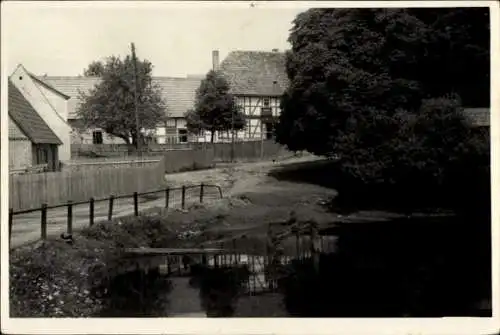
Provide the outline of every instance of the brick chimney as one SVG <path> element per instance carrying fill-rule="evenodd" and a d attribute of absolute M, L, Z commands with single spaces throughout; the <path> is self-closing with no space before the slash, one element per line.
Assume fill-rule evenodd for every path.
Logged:
<path fill-rule="evenodd" d="M 219 51 L 217 50 L 213 50 L 212 52 L 212 56 L 213 70 L 216 71 L 218 70 L 219 66 Z"/>

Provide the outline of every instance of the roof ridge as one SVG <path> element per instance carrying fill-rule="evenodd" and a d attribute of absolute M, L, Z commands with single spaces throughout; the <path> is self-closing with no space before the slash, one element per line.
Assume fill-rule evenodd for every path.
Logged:
<path fill-rule="evenodd" d="M 101 78 L 102 77 L 98 77 L 72 76 L 52 76 L 48 75 L 46 76 L 40 76 L 32 74 L 33 76 L 39 80 L 43 81 L 45 79 L 70 79 L 91 80 L 100 80 Z M 152 79 L 183 79 L 194 80 L 199 79 L 199 77 L 185 76 L 152 76 Z"/>
<path fill-rule="evenodd" d="M 27 108 L 26 112 L 31 113 L 37 119 L 36 121 L 40 122 L 38 125 L 46 129 L 42 130 L 48 133 L 46 135 L 52 136 L 56 140 L 57 144 L 62 144 L 62 142 L 58 135 L 52 130 L 34 107 L 26 98 L 20 89 L 16 87 L 13 81 L 9 77 L 8 84 L 8 114 L 11 119 L 30 141 L 34 143 L 51 143 L 49 142 L 40 141 L 40 137 L 37 138 L 33 132 L 33 128 L 36 124 L 33 119 L 29 120 L 27 119 L 27 115 L 23 113 L 22 118 L 15 110 L 11 104 L 13 98 L 13 94 L 18 95 L 21 100 L 22 98 L 22 103 L 26 104 Z M 24 124 L 25 121 L 28 124 Z"/>

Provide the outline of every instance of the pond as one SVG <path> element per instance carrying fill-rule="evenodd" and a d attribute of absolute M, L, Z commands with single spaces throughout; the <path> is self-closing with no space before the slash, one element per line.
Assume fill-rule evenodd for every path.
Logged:
<path fill-rule="evenodd" d="M 184 268 L 179 262 L 171 262 L 171 274 L 166 276 L 164 268 L 146 273 L 132 272 L 114 279 L 110 287 L 108 307 L 100 316 L 217 317 L 394 317 L 489 316 L 492 310 L 477 310 L 476 303 L 482 299 L 491 299 L 491 275 L 488 236 L 478 234 L 473 225 L 448 218 L 400 219 L 387 222 L 350 223 L 322 233 L 336 235 L 323 238 L 323 253 L 320 258 L 319 270 L 315 271 L 307 252 L 301 252 L 298 260 L 296 249 L 308 251 L 293 238 L 285 242 L 287 253 L 280 259 L 282 272 L 277 281 L 270 281 L 267 274 L 266 258 L 258 255 L 221 255 L 207 258 L 205 265 L 195 259 Z"/>

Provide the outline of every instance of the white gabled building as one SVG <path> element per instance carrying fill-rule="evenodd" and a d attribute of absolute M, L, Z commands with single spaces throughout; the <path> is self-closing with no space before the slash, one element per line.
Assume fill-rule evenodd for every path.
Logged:
<path fill-rule="evenodd" d="M 68 96 L 47 84 L 41 85 L 32 74 L 25 69 L 23 65 L 18 65 L 10 77 L 9 80 L 23 96 L 45 123 L 57 137 L 61 142 L 58 148 L 58 160 L 63 162 L 71 159 L 71 126 L 67 123 L 68 104 L 69 96 Z"/>

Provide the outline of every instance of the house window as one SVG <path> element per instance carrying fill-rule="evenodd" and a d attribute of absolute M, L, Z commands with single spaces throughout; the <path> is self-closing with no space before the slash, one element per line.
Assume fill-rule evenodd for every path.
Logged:
<path fill-rule="evenodd" d="M 188 141 L 188 134 L 187 129 L 178 129 L 179 141 L 181 143 L 187 143 Z"/>
<path fill-rule="evenodd" d="M 270 103 L 270 99 L 269 98 L 265 98 L 264 97 L 263 102 L 264 107 L 269 107 Z"/>
<path fill-rule="evenodd" d="M 93 131 L 92 136 L 93 134 L 93 144 L 103 144 L 103 140 L 102 131 Z"/>

